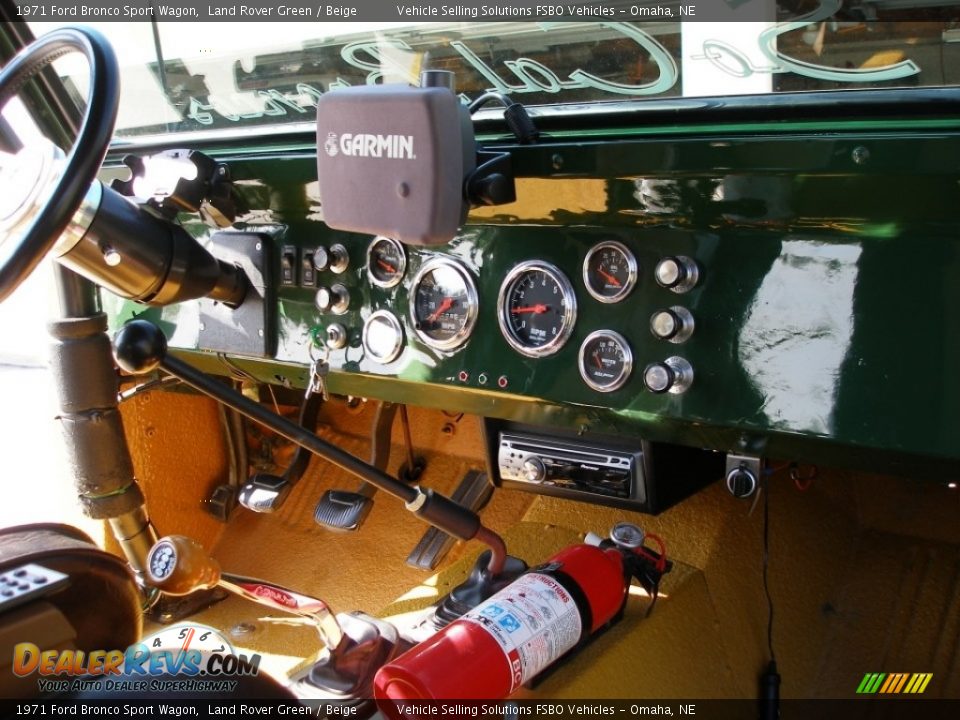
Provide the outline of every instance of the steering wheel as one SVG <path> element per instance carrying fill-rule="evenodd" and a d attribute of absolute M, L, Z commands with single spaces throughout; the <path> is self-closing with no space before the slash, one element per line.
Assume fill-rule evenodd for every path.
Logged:
<path fill-rule="evenodd" d="M 15 290 L 40 262 L 70 223 L 95 179 L 105 156 L 112 136 L 119 96 L 119 69 L 113 49 L 102 35 L 90 29 L 62 28 L 43 36 L 18 53 L 0 72 L 0 109 L 19 92 L 28 80 L 59 58 L 71 52 L 81 52 L 88 61 L 90 77 L 86 108 L 72 148 L 64 161 L 61 153 L 38 153 L 23 149 L 15 155 L 0 152 L 0 303 Z"/>

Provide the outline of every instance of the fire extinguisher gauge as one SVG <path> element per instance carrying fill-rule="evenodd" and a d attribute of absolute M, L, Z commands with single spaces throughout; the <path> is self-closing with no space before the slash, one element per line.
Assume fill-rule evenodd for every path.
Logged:
<path fill-rule="evenodd" d="M 644 531 L 633 523 L 622 522 L 615 525 L 610 532 L 610 539 L 619 547 L 624 549 L 631 550 L 642 547 L 646 537 Z"/>

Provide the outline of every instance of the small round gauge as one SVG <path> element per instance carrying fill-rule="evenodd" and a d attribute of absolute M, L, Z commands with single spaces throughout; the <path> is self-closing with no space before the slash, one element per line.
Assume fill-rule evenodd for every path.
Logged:
<path fill-rule="evenodd" d="M 498 300 L 498 318 L 502 334 L 510 345 L 520 353 L 532 357 L 544 357 L 555 353 L 565 344 L 573 329 L 577 311 L 576 298 L 569 280 L 559 269 L 550 264 L 537 261 L 527 261 L 515 267 L 506 277 L 501 287 Z"/>
<path fill-rule="evenodd" d="M 464 344 L 470 336 L 478 316 L 478 295 L 473 277 L 461 264 L 447 258 L 438 257 L 425 262 L 414 279 L 410 295 L 410 313 L 416 334 L 425 343 L 440 350 L 451 350 Z"/>
<path fill-rule="evenodd" d="M 404 333 L 399 320 L 392 312 L 385 310 L 378 310 L 370 315 L 364 325 L 362 333 L 362 343 L 367 355 L 380 364 L 387 364 L 393 361 L 399 356 L 404 344 Z"/>
<path fill-rule="evenodd" d="M 367 271 L 368 277 L 373 284 L 385 288 L 390 288 L 396 286 L 404 276 L 407 262 L 405 249 L 401 243 L 389 237 L 379 236 L 372 241 L 367 250 Z"/>
<path fill-rule="evenodd" d="M 589 387 L 601 392 L 610 392 L 618 389 L 624 385 L 631 375 L 633 364 L 632 352 L 626 339 L 618 333 L 606 329 L 591 333 L 582 343 L 579 354 L 579 370 L 582 378 Z"/>
<path fill-rule="evenodd" d="M 583 278 L 587 290 L 597 300 L 604 303 L 614 303 L 623 300 L 635 286 L 638 274 L 638 266 L 635 256 L 624 244 L 614 241 L 606 241 L 595 246 L 588 252 L 583 265 Z"/>

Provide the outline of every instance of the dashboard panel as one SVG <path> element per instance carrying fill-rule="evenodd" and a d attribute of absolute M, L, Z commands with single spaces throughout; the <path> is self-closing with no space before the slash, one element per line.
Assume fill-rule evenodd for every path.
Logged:
<path fill-rule="evenodd" d="M 957 475 L 959 420 L 948 399 L 958 394 L 960 288 L 951 279 L 960 267 L 957 250 L 960 208 L 954 196 L 960 171 L 960 136 L 950 132 L 844 134 L 819 131 L 766 137 L 758 134 L 666 139 L 618 137 L 595 142 L 555 142 L 510 149 L 518 176 L 516 204 L 476 210 L 451 244 L 434 248 L 412 247 L 329 229 L 322 222 L 311 149 L 221 153 L 252 210 L 240 227 L 269 237 L 276 259 L 275 353 L 265 360 L 231 356 L 231 364 L 270 382 L 304 387 L 311 343 L 329 343 L 329 389 L 335 393 L 392 400 L 576 431 L 631 434 L 666 442 L 939 477 Z M 176 345 L 207 370 L 230 372 L 218 356 L 203 352 L 188 309 L 164 310 Z M 134 311 L 117 306 L 115 322 Z M 552 308 L 546 296 L 565 298 Z"/>

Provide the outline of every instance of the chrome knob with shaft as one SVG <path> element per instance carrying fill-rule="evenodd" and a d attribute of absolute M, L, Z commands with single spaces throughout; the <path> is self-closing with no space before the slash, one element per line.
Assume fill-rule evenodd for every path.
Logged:
<path fill-rule="evenodd" d="M 668 357 L 665 361 L 652 363 L 645 368 L 643 375 L 643 381 L 646 388 L 651 392 L 657 394 L 669 393 L 678 394 L 685 392 L 693 382 L 693 369 L 689 362 L 682 357 Z"/>

